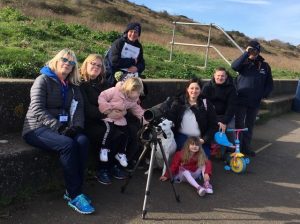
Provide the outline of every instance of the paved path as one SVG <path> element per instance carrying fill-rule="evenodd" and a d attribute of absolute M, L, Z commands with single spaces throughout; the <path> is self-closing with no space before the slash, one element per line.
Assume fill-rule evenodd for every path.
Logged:
<path fill-rule="evenodd" d="M 214 169 L 213 186 L 216 193 L 200 198 L 191 187 L 186 184 L 175 184 L 181 199 L 180 203 L 176 203 L 170 184 L 158 181 L 160 171 L 155 171 L 152 179 L 151 194 L 148 200 L 148 212 L 145 220 L 141 220 L 141 213 L 146 180 L 146 176 L 140 171 L 136 173 L 123 195 L 119 192 L 123 182 L 115 180 L 111 186 L 104 186 L 92 180 L 87 183 L 86 190 L 93 199 L 97 212 L 92 215 L 86 216 L 78 214 L 66 206 L 61 197 L 62 192 L 58 192 L 43 194 L 22 205 L 11 207 L 7 216 L 0 218 L 0 224 L 52 224 L 57 223 L 61 224 L 68 223 L 76 224 L 125 223 L 253 223 L 300 223 L 300 113 L 290 113 L 272 120 L 263 125 L 255 126 L 255 137 L 254 144 L 255 150 L 259 152 L 257 156 L 252 159 L 246 174 L 239 175 L 223 170 L 223 162 L 214 160 Z"/>

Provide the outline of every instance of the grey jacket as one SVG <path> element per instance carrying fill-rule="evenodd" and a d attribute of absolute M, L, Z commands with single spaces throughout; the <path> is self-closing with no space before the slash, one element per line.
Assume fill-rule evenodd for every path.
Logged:
<path fill-rule="evenodd" d="M 25 119 L 23 129 L 22 136 L 31 131 L 39 128 L 44 126 L 48 127 L 54 131 L 57 131 L 61 124 L 58 119 L 60 114 L 63 112 L 63 98 L 61 89 L 61 85 L 58 80 L 52 77 L 42 74 L 36 78 L 31 88 L 30 95 L 31 100 Z M 70 84 L 67 92 L 66 99 L 66 104 L 65 108 L 71 118 L 69 112 L 71 103 L 73 98 L 78 101 L 78 104 L 72 120 L 71 122 L 69 118 L 69 126 L 77 126 L 84 127 L 84 108 L 83 99 L 79 87 L 74 85 Z"/>

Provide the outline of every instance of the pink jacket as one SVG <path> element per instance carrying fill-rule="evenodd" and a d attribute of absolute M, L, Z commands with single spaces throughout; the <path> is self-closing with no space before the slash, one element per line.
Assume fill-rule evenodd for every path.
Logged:
<path fill-rule="evenodd" d="M 132 100 L 127 97 L 119 88 L 120 87 L 113 87 L 101 92 L 98 98 L 98 103 L 100 112 L 102 113 L 107 110 L 112 110 L 114 109 L 121 110 L 125 116 L 126 112 L 127 114 L 127 110 L 130 110 L 132 113 L 134 115 L 140 119 L 143 117 L 144 111 L 142 107 L 138 104 L 137 105 L 137 100 Z M 127 121 L 126 121 L 125 117 L 123 117 L 119 119 L 114 119 L 106 118 L 102 119 L 111 122 L 115 122 L 113 123 L 120 126 L 124 126 L 127 125 Z"/>

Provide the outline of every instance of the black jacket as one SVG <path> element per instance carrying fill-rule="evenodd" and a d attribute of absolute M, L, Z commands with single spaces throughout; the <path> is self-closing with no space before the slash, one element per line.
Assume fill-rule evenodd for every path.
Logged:
<path fill-rule="evenodd" d="M 100 82 L 100 77 L 98 76 L 95 80 L 91 80 L 86 82 L 83 82 L 80 87 L 81 92 L 84 100 L 85 120 L 87 126 L 97 123 L 106 116 L 99 111 L 98 104 L 98 97 L 102 91 L 108 88 L 107 84 L 105 82 L 103 83 Z"/>
<path fill-rule="evenodd" d="M 122 36 L 113 43 L 111 47 L 111 59 L 112 67 L 114 72 L 118 71 L 122 68 L 128 68 L 132 66 L 136 66 L 139 74 L 143 72 L 145 68 L 145 62 L 143 56 L 143 50 L 142 46 L 138 40 L 134 42 L 129 41 L 127 37 Z M 133 46 L 140 48 L 140 52 L 137 59 L 137 63 L 135 63 L 135 60 L 131 58 L 121 58 L 121 53 L 125 42 Z"/>
<path fill-rule="evenodd" d="M 250 60 L 247 52 L 246 52 L 238 58 L 233 62 L 231 66 L 235 71 L 239 72 L 236 81 L 236 87 L 238 95 L 238 104 L 251 107 L 259 107 L 262 98 L 266 98 L 270 94 L 273 89 L 273 81 L 271 69 L 268 63 L 265 62 L 263 57 L 259 56 L 254 60 Z"/>
<path fill-rule="evenodd" d="M 214 134 L 217 130 L 216 114 L 215 111 L 214 107 L 209 100 L 206 100 L 207 105 L 207 109 L 205 106 L 201 97 L 198 98 L 198 101 L 196 106 L 190 106 L 186 99 L 185 94 L 183 94 L 179 96 L 174 98 L 169 111 L 167 112 L 166 117 L 174 122 L 175 126 L 174 131 L 175 129 L 175 133 L 179 130 L 185 110 L 189 108 L 192 110 L 195 115 L 199 128 L 201 132 L 201 137 L 205 142 L 209 144 L 212 141 Z"/>
<path fill-rule="evenodd" d="M 217 121 L 223 122 L 221 123 L 227 124 L 231 121 L 235 113 L 237 101 L 237 96 L 235 87 L 233 83 L 233 80 L 231 76 L 228 76 L 226 80 L 223 84 L 220 85 L 215 83 L 215 81 L 213 77 L 209 82 L 205 84 L 202 91 L 202 95 L 206 98 L 215 106 L 215 110 L 217 115 Z"/>

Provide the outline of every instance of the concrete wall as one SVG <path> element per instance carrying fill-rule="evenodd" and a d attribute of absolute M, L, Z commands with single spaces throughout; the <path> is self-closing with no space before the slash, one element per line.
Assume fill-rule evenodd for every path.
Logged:
<path fill-rule="evenodd" d="M 30 90 L 33 80 L 24 80 L 0 79 L 0 136 L 7 133 L 16 132 L 20 132 L 22 128 L 23 122 L 30 100 Z M 148 95 L 146 99 L 143 103 L 144 108 L 148 108 L 161 102 L 168 96 L 174 95 L 180 91 L 183 90 L 186 82 L 186 80 L 155 79 L 146 79 L 145 82 L 148 88 Z M 275 80 L 274 84 L 275 86 L 272 96 L 287 94 L 295 94 L 298 80 Z"/>

